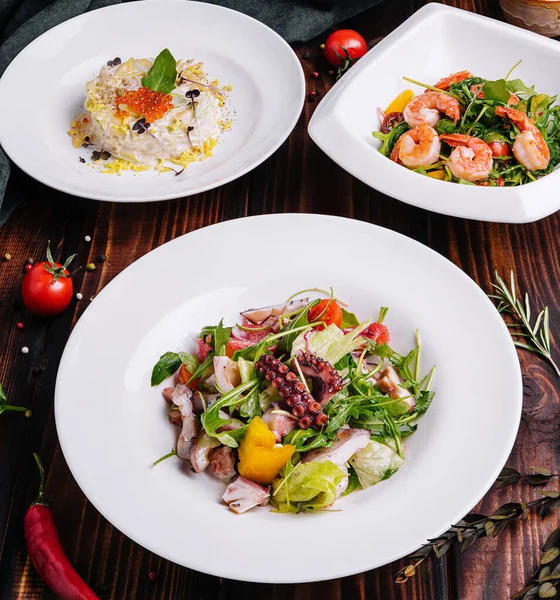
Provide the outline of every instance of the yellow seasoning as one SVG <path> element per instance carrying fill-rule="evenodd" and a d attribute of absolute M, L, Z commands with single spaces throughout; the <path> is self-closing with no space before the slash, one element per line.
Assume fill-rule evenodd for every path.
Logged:
<path fill-rule="evenodd" d="M 387 113 L 396 112 L 403 112 L 405 107 L 408 105 L 414 96 L 414 91 L 407 89 L 399 94 L 394 100 L 390 103 L 385 112 Z"/>

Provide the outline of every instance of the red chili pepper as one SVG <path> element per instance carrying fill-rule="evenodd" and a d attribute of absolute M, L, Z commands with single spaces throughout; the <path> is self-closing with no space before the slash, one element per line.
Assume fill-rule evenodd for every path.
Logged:
<path fill-rule="evenodd" d="M 69 562 L 60 543 L 52 511 L 44 495 L 44 470 L 38 455 L 34 453 L 34 457 L 40 472 L 40 484 L 38 496 L 28 509 L 24 519 L 24 532 L 27 548 L 31 559 L 37 571 L 43 580 L 60 600 L 99 600 L 98 596 L 91 590 Z"/>

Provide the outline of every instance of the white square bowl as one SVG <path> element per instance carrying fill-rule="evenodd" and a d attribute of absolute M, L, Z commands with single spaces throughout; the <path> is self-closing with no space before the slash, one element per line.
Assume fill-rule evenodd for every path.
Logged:
<path fill-rule="evenodd" d="M 518 60 L 523 60 L 513 75 L 540 92 L 552 95 L 560 94 L 558 67 L 560 63 L 560 43 L 492 19 L 432 2 L 418 11 L 367 54 L 335 85 L 318 106 L 309 124 L 309 134 L 321 149 L 340 166 L 363 182 L 385 194 L 413 205 L 447 215 L 493 222 L 523 223 L 535 221 L 560 210 L 560 169 L 528 185 L 508 188 L 469 186 L 436 180 L 403 168 L 379 153 L 380 142 L 372 137 L 372 131 L 380 129 L 375 108 L 385 108 L 397 94 L 411 86 L 401 78 L 407 76 L 418 81 L 432 83 L 453 72 L 467 69 L 480 76 L 491 80 L 503 78 Z M 417 94 L 423 91 L 416 86 L 412 86 Z"/>

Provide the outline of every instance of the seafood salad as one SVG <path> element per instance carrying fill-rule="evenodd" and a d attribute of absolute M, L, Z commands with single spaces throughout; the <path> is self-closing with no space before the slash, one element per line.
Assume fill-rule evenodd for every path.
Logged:
<path fill-rule="evenodd" d="M 190 163 L 210 157 L 220 138 L 221 133 L 231 127 L 226 100 L 231 86 L 220 88 L 217 80 L 210 81 L 202 64 L 193 60 L 176 60 L 166 48 L 155 58 L 131 58 L 123 62 L 119 57 L 107 62 L 97 77 L 86 85 L 85 113 L 75 118 L 69 131 L 74 147 L 91 149 L 91 162 L 100 164 L 104 173 L 119 173 L 124 170 L 140 171 L 152 168 L 178 174 Z"/>
<path fill-rule="evenodd" d="M 495 81 L 486 80 L 466 70 L 449 75 L 431 86 L 405 78 L 408 81 L 426 88 L 424 92 L 416 95 L 409 89 L 401 93 L 385 111 L 377 109 L 382 131 L 374 131 L 373 136 L 383 142 L 379 151 L 393 161 L 416 172 L 436 179 L 469 185 L 496 186 L 516 186 L 529 183 L 552 172 L 560 162 L 560 105 L 555 104 L 557 98 L 536 91 L 518 79 L 503 79 Z"/>
<path fill-rule="evenodd" d="M 416 420 L 427 411 L 435 394 L 431 390 L 436 368 L 420 376 L 420 349 L 418 333 L 415 347 L 403 356 L 390 346 L 390 332 L 383 322 L 388 308 L 381 307 L 378 318 L 360 322 L 331 292 L 328 298 L 299 297 L 303 294 L 328 295 L 319 289 L 301 291 L 281 304 L 242 312 L 238 324 L 226 328 L 222 322 L 202 329 L 196 339 L 197 353 L 165 352 L 153 368 L 151 385 L 158 385 L 173 375 L 176 381 L 163 389 L 171 423 L 178 428 L 177 448 L 154 463 L 175 456 L 190 462 L 193 472 L 207 471 L 227 485 L 222 500 L 238 515 L 258 506 L 271 505 L 275 511 L 297 513 L 330 509 L 338 498 L 381 482 L 395 473 L 405 462 L 405 438 L 416 430 Z"/>

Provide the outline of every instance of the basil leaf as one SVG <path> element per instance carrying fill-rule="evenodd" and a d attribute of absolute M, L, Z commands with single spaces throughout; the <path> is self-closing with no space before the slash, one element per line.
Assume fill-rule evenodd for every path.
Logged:
<path fill-rule="evenodd" d="M 166 48 L 157 56 L 147 76 L 142 78 L 142 85 L 154 91 L 162 92 L 167 94 L 174 90 L 177 76 L 176 61 L 170 51 Z"/>
<path fill-rule="evenodd" d="M 6 402 L 7 401 L 7 397 L 5 393 L 1 384 L 0 385 L 0 403 Z"/>
<path fill-rule="evenodd" d="M 340 328 L 342 329 L 359 326 L 360 322 L 354 314 L 347 311 L 342 307 L 341 308 L 343 317 L 342 322 Z"/>
<path fill-rule="evenodd" d="M 197 357 L 187 353 L 183 352 L 179 352 L 178 355 L 182 362 L 185 366 L 187 371 L 192 374 L 196 372 L 199 366 L 199 361 Z"/>
<path fill-rule="evenodd" d="M 483 86 L 484 101 L 495 101 L 500 103 L 507 104 L 510 98 L 510 92 L 507 88 L 506 81 L 503 79 L 493 81 L 486 81 Z"/>
<path fill-rule="evenodd" d="M 180 356 L 174 352 L 167 352 L 161 356 L 159 360 L 153 368 L 151 378 L 151 385 L 154 386 L 159 384 L 178 370 L 182 363 Z"/>

